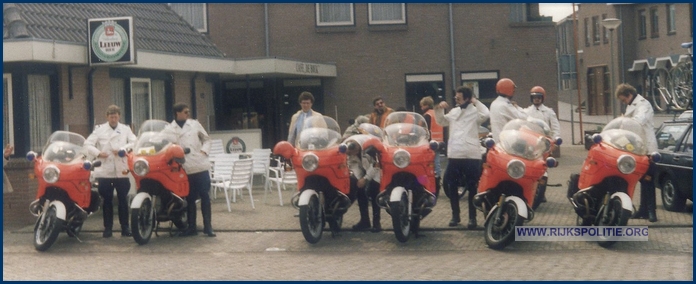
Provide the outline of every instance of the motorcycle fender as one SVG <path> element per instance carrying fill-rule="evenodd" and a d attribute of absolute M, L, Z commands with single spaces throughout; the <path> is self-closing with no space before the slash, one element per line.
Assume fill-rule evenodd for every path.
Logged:
<path fill-rule="evenodd" d="M 143 201 L 147 199 L 151 199 L 151 197 L 148 193 L 144 192 L 139 192 L 141 193 L 136 194 L 131 203 L 130 209 L 139 209 L 141 206 Z"/>
<path fill-rule="evenodd" d="M 65 221 L 67 216 L 67 213 L 65 205 L 60 201 L 55 200 L 50 202 L 47 208 L 53 205 L 56 209 L 56 212 L 57 218 L 62 220 Z"/>
<path fill-rule="evenodd" d="M 525 219 L 528 219 L 528 210 L 527 206 L 524 201 L 520 198 L 516 196 L 509 196 L 505 198 L 505 202 L 509 201 L 513 201 L 515 203 L 518 208 L 518 215 Z M 496 203 L 489 211 L 488 215 L 486 216 L 486 220 L 488 219 L 498 206 Z"/>
<path fill-rule="evenodd" d="M 401 200 L 402 192 L 403 194 L 406 190 L 404 187 L 398 186 L 392 190 L 390 197 L 390 202 L 398 202 Z"/>
<path fill-rule="evenodd" d="M 610 198 L 612 198 L 616 196 L 621 200 L 621 204 L 623 209 L 628 210 L 632 213 L 633 213 L 633 209 L 632 202 L 631 198 L 625 193 L 623 192 L 617 192 L 613 194 L 612 194 Z"/>
<path fill-rule="evenodd" d="M 298 206 L 307 205 L 308 205 L 310 198 L 315 195 L 318 195 L 316 191 L 311 189 L 305 189 L 300 195 L 298 203 Z"/>

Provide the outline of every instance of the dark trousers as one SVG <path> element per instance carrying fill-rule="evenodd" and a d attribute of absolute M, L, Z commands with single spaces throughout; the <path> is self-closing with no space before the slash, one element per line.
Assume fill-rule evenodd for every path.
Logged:
<path fill-rule="evenodd" d="M 481 159 L 448 159 L 448 164 L 444 176 L 443 186 L 446 195 L 450 200 L 453 219 L 459 220 L 460 209 L 459 204 L 458 186 L 463 185 L 469 192 L 468 200 L 469 212 L 469 218 L 475 218 L 476 214 L 476 210 L 473 204 L 473 198 L 477 191 L 477 186 L 481 173 Z"/>
<path fill-rule="evenodd" d="M 369 212 L 368 205 L 371 204 L 373 212 L 373 219 L 377 224 L 380 220 L 380 208 L 377 203 L 377 199 L 376 197 L 379 192 L 379 188 L 380 184 L 372 180 L 366 183 L 365 188 L 357 188 L 357 179 L 351 175 L 351 191 L 356 192 L 356 196 L 358 203 L 361 219 L 360 217 L 360 222 L 369 222 Z"/>
<path fill-rule="evenodd" d="M 640 182 L 641 186 L 641 196 L 640 205 L 638 211 L 641 212 L 646 212 L 650 211 L 654 212 L 656 209 L 656 195 L 654 183 L 655 164 L 651 161 L 649 167 L 645 175 L 641 178 Z"/>
<path fill-rule="evenodd" d="M 203 216 L 204 226 L 205 229 L 211 228 L 211 216 L 212 212 L 211 208 L 210 191 L 211 184 L 209 172 L 207 170 L 202 172 L 188 175 L 189 185 L 189 194 L 186 198 L 187 204 L 187 211 L 189 228 L 195 228 L 196 224 L 196 201 L 200 196 L 201 202 L 201 212 Z"/>
<path fill-rule="evenodd" d="M 118 201 L 118 210 L 119 220 L 121 227 L 128 227 L 129 222 L 128 218 L 129 216 L 127 196 L 130 189 L 130 182 L 128 178 L 98 178 L 98 191 L 103 200 L 103 222 L 105 228 L 112 229 L 113 223 L 113 202 L 114 196 L 113 191 L 116 190 Z"/>

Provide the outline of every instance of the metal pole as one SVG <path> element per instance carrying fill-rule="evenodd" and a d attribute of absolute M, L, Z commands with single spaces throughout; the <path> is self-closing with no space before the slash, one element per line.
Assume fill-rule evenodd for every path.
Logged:
<path fill-rule="evenodd" d="M 582 104 L 581 87 L 579 71 L 579 61 L 578 46 L 577 19 L 575 7 L 575 3 L 572 3 L 573 9 L 573 30 L 575 53 L 575 61 L 576 81 L 576 85 L 578 97 L 578 106 L 579 122 L 580 140 L 579 144 L 584 144 L 583 120 L 582 119 Z M 572 116 L 572 106 L 571 108 L 571 118 Z"/>
<path fill-rule="evenodd" d="M 612 94 L 614 90 L 615 86 L 614 59 L 613 38 L 613 30 L 615 29 L 610 29 L 610 45 L 611 53 L 610 51 L 611 57 L 611 71 L 610 69 L 611 75 L 611 86 L 609 94 L 612 111 L 612 114 L 613 118 L 617 118 L 616 111 L 616 106 L 615 99 Z"/>

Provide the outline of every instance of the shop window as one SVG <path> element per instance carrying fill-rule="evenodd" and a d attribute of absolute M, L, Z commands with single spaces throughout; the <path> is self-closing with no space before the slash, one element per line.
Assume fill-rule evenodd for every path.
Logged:
<path fill-rule="evenodd" d="M 169 3 L 170 8 L 177 13 L 200 32 L 204 33 L 208 33 L 207 16 L 207 4 L 203 3 Z"/>
<path fill-rule="evenodd" d="M 371 2 L 368 6 L 368 17 L 370 25 L 391 24 L 406 24 L 406 7 L 404 3 L 382 3 L 376 4 Z"/>
<path fill-rule="evenodd" d="M 317 3 L 316 6 L 316 22 L 317 26 L 348 26 L 355 25 L 354 12 L 354 8 L 352 3 Z"/>

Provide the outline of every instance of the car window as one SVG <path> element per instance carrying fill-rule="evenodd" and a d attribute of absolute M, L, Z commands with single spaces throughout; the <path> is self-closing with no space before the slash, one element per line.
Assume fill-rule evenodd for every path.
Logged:
<path fill-rule="evenodd" d="M 678 141 L 682 138 L 685 132 L 690 129 L 688 124 L 669 124 L 663 126 L 656 134 L 657 141 L 659 150 L 674 151 Z"/>
<path fill-rule="evenodd" d="M 688 155 L 693 155 L 693 125 L 683 143 L 683 145 L 681 151 Z"/>

